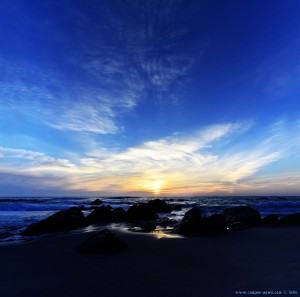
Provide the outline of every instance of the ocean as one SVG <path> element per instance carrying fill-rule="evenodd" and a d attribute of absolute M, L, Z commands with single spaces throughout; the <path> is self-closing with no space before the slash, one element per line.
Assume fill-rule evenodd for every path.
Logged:
<path fill-rule="evenodd" d="M 98 198 L 104 202 L 100 205 L 111 205 L 113 208 L 120 207 L 127 209 L 134 203 L 141 202 L 146 202 L 152 199 L 158 198 L 163 199 L 170 204 L 179 204 L 183 208 L 179 211 L 173 211 L 167 214 L 161 214 L 159 215 L 180 221 L 187 210 L 194 206 L 200 206 L 204 214 L 208 215 L 221 212 L 227 207 L 247 205 L 251 206 L 260 212 L 263 217 L 270 214 L 278 214 L 283 215 L 300 212 L 300 196 L 263 196 L 265 197 L 257 196 L 232 196 L 186 197 L 102 197 L 97 197 L 4 197 L 0 198 L 0 244 L 7 244 L 23 242 L 24 238 L 20 234 L 26 227 L 33 223 L 45 218 L 54 213 L 74 206 L 78 206 L 82 208 L 85 215 L 89 214 L 93 210 L 84 210 L 89 207 L 91 202 Z M 88 228 L 80 230 L 85 233 Z"/>

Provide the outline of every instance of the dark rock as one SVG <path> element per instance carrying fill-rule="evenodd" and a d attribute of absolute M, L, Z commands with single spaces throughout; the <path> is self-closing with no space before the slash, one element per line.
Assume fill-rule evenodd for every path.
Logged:
<path fill-rule="evenodd" d="M 232 207 L 224 210 L 223 215 L 225 216 L 227 227 L 229 227 L 229 229 L 239 229 L 251 227 L 258 225 L 261 221 L 261 216 L 259 212 L 249 206 L 239 206 L 237 207 Z M 239 227 L 237 228 L 234 227 Z"/>
<path fill-rule="evenodd" d="M 207 236 L 216 235 L 224 232 L 227 230 L 226 225 L 226 221 L 224 216 L 220 214 L 214 214 L 207 218 L 203 218 L 199 209 L 194 208 L 185 214 L 185 215 L 177 231 L 179 233 L 188 236 Z"/>
<path fill-rule="evenodd" d="M 175 232 L 186 235 L 192 235 L 199 234 L 202 224 L 203 220 L 200 208 L 194 207 L 193 208 L 187 211 L 184 216 L 182 220 Z"/>
<path fill-rule="evenodd" d="M 171 205 L 171 210 L 174 211 L 178 211 L 182 210 L 182 209 L 181 205 L 178 205 L 174 204 L 176 205 Z"/>
<path fill-rule="evenodd" d="M 126 221 L 127 215 L 126 216 L 126 212 L 123 208 L 119 207 L 118 208 L 112 209 L 111 213 L 111 217 L 112 221 L 117 222 L 121 222 Z"/>
<path fill-rule="evenodd" d="M 227 230 L 225 217 L 223 215 L 219 214 L 214 214 L 209 217 L 204 219 L 202 225 L 201 235 L 208 236 L 212 235 L 216 235 L 224 232 Z"/>
<path fill-rule="evenodd" d="M 65 231 L 85 226 L 86 222 L 83 214 L 80 208 L 76 207 L 72 207 L 72 208 L 65 210 L 60 211 L 39 222 L 35 223 L 31 225 L 26 229 L 22 233 L 22 235 L 30 236 L 31 235 L 37 235 L 56 232 Z"/>
<path fill-rule="evenodd" d="M 139 225 L 143 232 L 150 232 L 155 231 L 157 224 L 155 221 L 146 221 L 148 222 L 144 222 Z"/>
<path fill-rule="evenodd" d="M 162 227 L 173 227 L 177 222 L 177 221 L 172 219 L 166 218 L 162 218 L 158 220 L 157 225 L 161 226 Z"/>
<path fill-rule="evenodd" d="M 192 208 L 186 212 L 182 220 L 183 222 L 196 221 L 194 220 L 199 221 L 203 220 L 202 219 L 202 216 L 201 209 L 197 207 L 194 207 Z"/>
<path fill-rule="evenodd" d="M 128 209 L 126 213 L 127 219 L 128 221 L 145 220 L 154 220 L 158 218 L 158 216 L 151 206 L 145 203 L 139 203 L 133 205 Z"/>
<path fill-rule="evenodd" d="M 279 215 L 277 214 L 273 214 L 269 215 L 265 216 L 267 217 L 262 218 L 261 223 L 264 225 L 277 225 L 279 222 Z"/>
<path fill-rule="evenodd" d="M 112 210 L 111 206 L 107 205 L 108 206 L 102 206 L 98 208 L 97 208 L 87 216 L 87 222 L 90 224 L 105 222 L 111 221 L 112 219 Z"/>
<path fill-rule="evenodd" d="M 150 200 L 148 203 L 149 206 L 153 208 L 155 212 L 170 212 L 171 210 L 170 204 L 169 206 L 165 201 L 158 199 L 153 199 L 155 200 Z"/>
<path fill-rule="evenodd" d="M 237 231 L 242 230 L 246 230 L 244 229 L 250 228 L 248 226 L 240 222 L 233 222 L 229 225 L 225 224 L 228 226 L 229 226 L 228 229 Z"/>
<path fill-rule="evenodd" d="M 296 225 L 300 224 L 300 213 L 296 213 L 294 214 L 290 214 L 283 217 L 279 220 L 279 223 L 285 225 Z"/>
<path fill-rule="evenodd" d="M 103 203 L 103 201 L 99 199 L 97 199 L 93 201 L 89 204 L 92 205 L 99 205 Z"/>
<path fill-rule="evenodd" d="M 122 240 L 118 238 L 115 234 L 110 231 L 106 229 L 104 229 L 98 233 L 87 240 L 82 244 L 78 247 L 78 251 L 82 253 L 89 254 L 99 254 L 117 252 L 121 251 L 127 248 L 127 244 Z"/>

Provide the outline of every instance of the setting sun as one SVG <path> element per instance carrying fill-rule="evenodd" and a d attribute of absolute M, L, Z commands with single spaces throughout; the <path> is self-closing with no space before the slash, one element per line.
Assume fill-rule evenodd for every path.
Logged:
<path fill-rule="evenodd" d="M 157 180 L 151 183 L 147 186 L 151 191 L 153 194 L 157 195 L 161 193 L 162 187 L 164 183 L 164 182 L 160 180 Z"/>

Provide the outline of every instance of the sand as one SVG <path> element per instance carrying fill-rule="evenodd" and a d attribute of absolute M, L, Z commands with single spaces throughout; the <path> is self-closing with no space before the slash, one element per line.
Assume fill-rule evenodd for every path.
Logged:
<path fill-rule="evenodd" d="M 292 295 L 300 294 L 300 227 L 288 228 L 258 228 L 241 231 L 234 231 L 215 237 L 183 238 L 163 238 L 157 239 L 154 235 L 124 232 L 118 232 L 118 236 L 126 241 L 129 246 L 128 250 L 116 254 L 96 255 L 86 255 L 78 253 L 74 248 L 93 234 L 66 235 L 62 238 L 41 239 L 34 242 L 11 246 L 0 246 L 0 297 L 21 297 L 25 296 L 36 297 L 81 297 L 85 296 L 114 297 L 129 296 L 133 297 L 168 296 L 208 297 L 219 296 L 239 296 L 235 291 L 249 291 L 263 297 L 262 291 L 277 291 Z"/>

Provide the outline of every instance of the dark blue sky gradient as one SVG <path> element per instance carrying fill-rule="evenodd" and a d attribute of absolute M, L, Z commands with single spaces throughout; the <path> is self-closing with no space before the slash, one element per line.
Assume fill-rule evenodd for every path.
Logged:
<path fill-rule="evenodd" d="M 35 193 L 86 193 L 119 194 L 123 193 L 152 194 L 159 183 L 160 193 L 171 194 L 235 194 L 282 193 L 278 184 L 283 183 L 288 194 L 299 193 L 299 186 L 296 181 L 299 173 L 294 167 L 299 163 L 300 57 L 300 2 L 296 0 L 231 1 L 131 0 L 70 1 L 4 0 L 0 12 L 0 174 L 6 177 L 2 183 L 3 195 L 14 194 L 12 183 L 20 179 L 29 181 L 16 191 L 19 196 L 25 187 Z M 34 178 L 40 183 L 37 189 Z M 120 177 L 127 181 L 126 187 Z M 106 184 L 115 184 L 111 189 Z"/>

